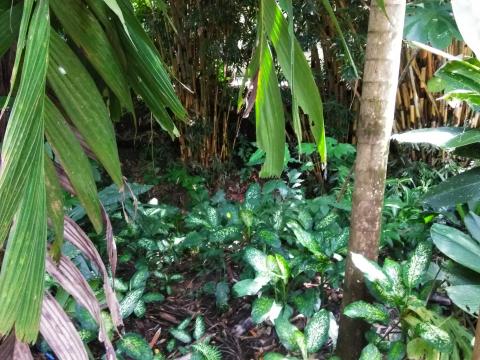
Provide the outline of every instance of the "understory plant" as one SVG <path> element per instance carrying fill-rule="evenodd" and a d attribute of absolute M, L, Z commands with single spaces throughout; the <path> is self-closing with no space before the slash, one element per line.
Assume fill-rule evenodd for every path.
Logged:
<path fill-rule="evenodd" d="M 410 359 L 466 359 L 472 356 L 472 334 L 460 324 L 455 317 L 444 315 L 444 311 L 440 306 L 430 305 L 430 297 L 436 284 L 434 280 L 427 283 L 425 277 L 431 260 L 432 244 L 425 241 L 420 242 L 407 261 L 400 263 L 389 258 L 385 259 L 382 267 L 358 254 L 352 254 L 352 259 L 356 267 L 363 272 L 366 281 L 375 302 L 358 301 L 345 306 L 344 313 L 347 317 L 362 319 L 372 325 L 371 329 L 366 335 L 369 344 L 363 351 L 361 359 L 381 359 L 384 353 L 390 359 L 402 359 L 406 356 Z"/>

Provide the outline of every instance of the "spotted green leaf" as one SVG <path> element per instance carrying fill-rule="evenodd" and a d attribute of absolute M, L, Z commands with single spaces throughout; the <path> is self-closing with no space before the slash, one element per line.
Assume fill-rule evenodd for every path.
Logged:
<path fill-rule="evenodd" d="M 364 301 L 357 301 L 350 304 L 345 307 L 344 312 L 345 315 L 352 318 L 359 318 L 365 320 L 371 324 L 376 323 L 388 324 L 390 318 L 386 310 L 377 305 L 373 305 Z"/>
<path fill-rule="evenodd" d="M 204 316 L 197 316 L 195 320 L 194 330 L 193 332 L 193 336 L 195 340 L 199 340 L 204 335 L 206 330 L 205 321 L 203 317 Z"/>
<path fill-rule="evenodd" d="M 305 328 L 305 335 L 306 339 L 307 349 L 309 353 L 317 353 L 327 340 L 329 335 L 330 321 L 330 315 L 324 308 L 318 312 L 314 314 L 312 318 L 310 318 Z"/>
<path fill-rule="evenodd" d="M 436 349 L 441 352 L 449 353 L 452 351 L 453 345 L 452 341 L 448 333 L 438 327 L 433 325 L 429 323 L 422 322 L 417 324 L 415 328 L 415 333 L 420 337 L 427 342 Z"/>
<path fill-rule="evenodd" d="M 135 360 L 150 360 L 154 357 L 148 343 L 144 338 L 137 334 L 131 333 L 127 333 L 118 341 L 117 346 L 119 352 L 124 355 Z"/>
<path fill-rule="evenodd" d="M 172 336 L 176 339 L 186 344 L 191 343 L 192 341 L 192 339 L 190 335 L 187 331 L 178 329 L 170 329 L 169 331 Z"/>
<path fill-rule="evenodd" d="M 274 299 L 264 296 L 262 296 L 255 300 L 252 306 L 252 319 L 254 323 L 259 324 L 267 320 L 274 322 L 280 313 L 282 309 L 281 305 L 276 303 Z"/>
<path fill-rule="evenodd" d="M 382 360 L 382 355 L 376 346 L 372 344 L 368 344 L 362 351 L 359 360 Z"/>
<path fill-rule="evenodd" d="M 408 261 L 403 268 L 403 279 L 406 286 L 411 289 L 417 286 L 421 282 L 423 277 L 427 270 L 430 263 L 432 252 L 432 247 L 431 243 L 425 241 L 419 243 Z"/>

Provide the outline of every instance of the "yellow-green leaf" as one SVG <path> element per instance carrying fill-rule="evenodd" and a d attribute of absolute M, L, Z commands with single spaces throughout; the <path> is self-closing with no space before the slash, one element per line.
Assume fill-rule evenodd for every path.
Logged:
<path fill-rule="evenodd" d="M 319 153 L 323 164 L 326 164 L 326 146 L 323 111 L 323 106 L 319 91 L 316 85 L 310 68 L 300 45 L 296 39 L 291 40 L 288 28 L 288 24 L 283 15 L 275 0 L 263 0 L 265 32 L 268 36 L 273 45 L 277 56 L 277 60 L 281 67 L 283 73 L 291 85 L 294 77 L 293 88 L 298 104 L 309 118 L 312 133 L 317 143 Z M 291 61 L 291 41 L 294 41 L 294 68 L 292 74 Z"/>
<path fill-rule="evenodd" d="M 285 135 L 285 127 L 283 107 L 279 86 L 273 63 L 273 56 L 264 36 L 261 40 L 260 63 L 255 108 L 256 120 L 257 146 L 266 152 L 265 162 L 259 174 L 263 177 L 267 177 L 280 176 L 283 169 L 284 161 Z"/>

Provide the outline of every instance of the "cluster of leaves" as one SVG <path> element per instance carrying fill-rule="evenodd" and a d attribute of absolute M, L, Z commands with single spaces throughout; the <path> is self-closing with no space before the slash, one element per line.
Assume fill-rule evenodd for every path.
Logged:
<path fill-rule="evenodd" d="M 370 291 L 377 302 L 371 303 L 360 301 L 349 304 L 344 310 L 344 314 L 352 318 L 362 319 L 375 326 L 365 335 L 370 344 L 364 350 L 360 359 L 382 359 L 382 353 L 386 353 L 389 359 L 402 359 L 406 356 L 410 359 L 436 359 L 440 356 L 451 359 L 463 359 L 470 358 L 472 353 L 471 344 L 472 336 L 454 317 L 443 317 L 441 307 L 428 309 L 427 305 L 435 284 L 435 279 L 427 283 L 426 276 L 429 267 L 432 250 L 432 244 L 427 242 L 420 242 L 407 261 L 400 263 L 387 258 L 382 267 L 358 254 L 351 254 L 353 263 L 363 273 Z"/>

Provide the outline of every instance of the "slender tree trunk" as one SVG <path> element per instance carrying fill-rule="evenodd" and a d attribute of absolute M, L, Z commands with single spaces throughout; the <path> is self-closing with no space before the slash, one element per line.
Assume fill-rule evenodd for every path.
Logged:
<path fill-rule="evenodd" d="M 476 331 L 474 349 L 472 359 L 472 360 L 476 360 L 480 359 L 480 315 L 477 320 Z"/>
<path fill-rule="evenodd" d="M 376 1 L 372 0 L 369 23 L 360 112 L 357 134 L 358 141 L 355 171 L 355 186 L 352 203 L 351 232 L 349 247 L 349 254 L 353 252 L 361 254 L 373 260 L 377 260 L 381 227 L 381 214 L 383 203 L 389 144 L 393 123 L 395 104 L 395 98 L 398 82 L 400 59 L 406 0 L 384 0 L 388 19 L 378 6 Z M 366 328 L 365 323 L 342 316 L 337 350 L 342 360 L 358 359 L 365 342 L 364 335 Z M 368 297 L 362 274 L 353 265 L 349 255 L 346 264 L 346 268 L 342 309 L 352 302 Z"/>

